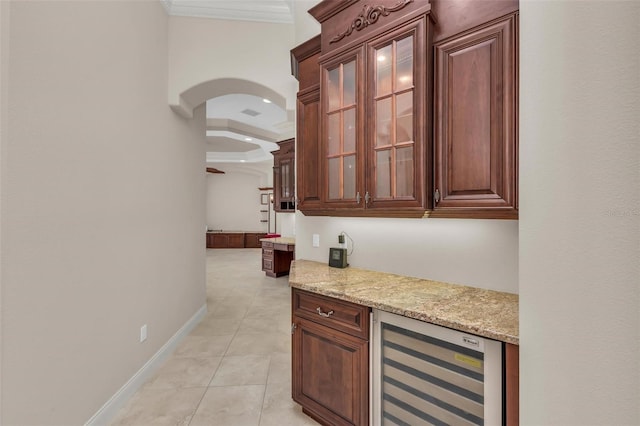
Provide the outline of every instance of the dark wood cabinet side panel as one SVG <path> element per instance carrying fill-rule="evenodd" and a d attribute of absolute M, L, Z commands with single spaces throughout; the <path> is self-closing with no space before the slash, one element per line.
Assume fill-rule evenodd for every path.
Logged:
<path fill-rule="evenodd" d="M 505 415 L 505 422 L 506 426 L 519 426 L 519 346 L 511 344 L 505 344 L 505 400 L 506 404 Z"/>
<path fill-rule="evenodd" d="M 300 63 L 299 68 L 299 91 L 312 86 L 318 83 L 320 76 L 320 71 L 319 67 L 318 62 L 319 53 L 314 55 L 307 60 Z"/>
<path fill-rule="evenodd" d="M 303 90 L 319 81 L 318 57 L 320 53 L 320 34 L 297 46 L 291 50 L 291 62 L 292 74 L 299 82 L 299 90 Z"/>

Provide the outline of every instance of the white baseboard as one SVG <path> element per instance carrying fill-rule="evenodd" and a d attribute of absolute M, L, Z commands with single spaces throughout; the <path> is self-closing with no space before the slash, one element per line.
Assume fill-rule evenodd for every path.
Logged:
<path fill-rule="evenodd" d="M 204 304 L 154 355 L 126 382 L 85 424 L 85 426 L 98 426 L 107 425 L 124 405 L 173 352 L 181 340 L 189 334 L 202 319 L 206 314 L 208 305 Z"/>

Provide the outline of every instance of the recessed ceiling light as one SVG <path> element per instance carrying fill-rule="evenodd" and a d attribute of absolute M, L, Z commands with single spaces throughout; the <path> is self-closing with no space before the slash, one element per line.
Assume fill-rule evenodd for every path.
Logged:
<path fill-rule="evenodd" d="M 253 139 L 249 137 L 245 137 L 244 141 L 245 140 L 246 141 L 250 141 Z"/>
<path fill-rule="evenodd" d="M 377 56 L 377 60 L 380 62 L 384 62 L 386 59 L 387 58 L 383 55 L 381 54 Z"/>
<path fill-rule="evenodd" d="M 268 104 L 272 103 L 269 99 L 265 98 L 263 98 L 263 102 Z"/>

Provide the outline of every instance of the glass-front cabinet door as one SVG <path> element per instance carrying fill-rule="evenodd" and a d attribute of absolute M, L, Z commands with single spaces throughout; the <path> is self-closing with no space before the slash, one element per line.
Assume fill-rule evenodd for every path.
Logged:
<path fill-rule="evenodd" d="M 348 215 L 421 217 L 425 210 L 425 189 L 432 178 L 425 176 L 428 130 L 430 109 L 427 102 L 428 53 L 425 30 L 427 17 L 423 15 L 392 31 L 363 43 L 359 48 L 340 53 L 320 61 L 322 73 L 321 88 L 321 154 L 324 188 L 323 203 L 329 214 Z"/>
<path fill-rule="evenodd" d="M 421 20 L 408 25 L 389 35 L 370 43 L 368 51 L 368 73 L 369 79 L 367 105 L 371 105 L 371 122 L 367 127 L 369 132 L 367 136 L 368 170 L 366 192 L 367 208 L 422 207 L 423 193 L 422 184 L 424 165 L 421 160 L 425 142 L 426 111 L 425 106 L 425 52 L 419 53 L 424 45 L 419 41 L 424 39 L 424 26 Z"/>
<path fill-rule="evenodd" d="M 361 107 L 362 90 L 360 81 L 362 76 L 361 50 L 336 58 L 322 66 L 324 83 L 322 87 L 323 117 L 323 135 L 321 139 L 324 147 L 323 156 L 326 188 L 325 201 L 330 207 L 358 207 L 361 203 L 361 196 L 364 173 L 362 150 Z"/>

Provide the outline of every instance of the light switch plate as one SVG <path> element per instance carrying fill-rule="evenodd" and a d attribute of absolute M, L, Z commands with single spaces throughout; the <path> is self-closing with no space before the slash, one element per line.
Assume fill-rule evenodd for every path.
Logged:
<path fill-rule="evenodd" d="M 312 246 L 315 247 L 319 247 L 320 245 L 320 239 L 319 234 L 313 234 L 312 237 Z"/>

